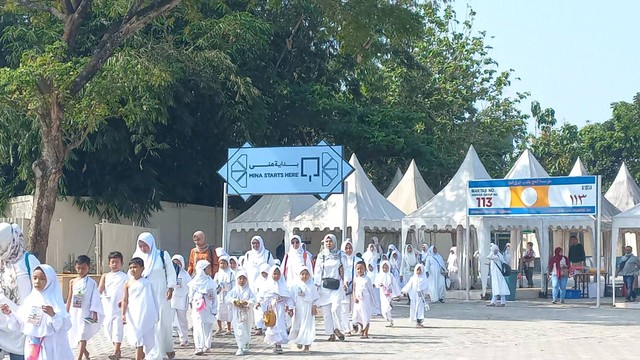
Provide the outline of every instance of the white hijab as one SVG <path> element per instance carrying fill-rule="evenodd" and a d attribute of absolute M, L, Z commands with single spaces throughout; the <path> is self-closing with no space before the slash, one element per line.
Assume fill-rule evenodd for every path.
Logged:
<path fill-rule="evenodd" d="M 264 297 L 278 296 L 283 297 L 290 297 L 290 293 L 281 270 L 279 266 L 273 265 L 269 270 L 268 276 L 264 290 Z M 280 277 L 278 281 L 273 280 L 273 275 L 276 270 L 280 270 Z"/>
<path fill-rule="evenodd" d="M 203 294 L 214 288 L 215 284 L 209 275 L 206 274 L 205 269 L 210 265 L 209 261 L 205 260 L 200 260 L 196 263 L 195 270 L 195 274 L 193 278 L 188 285 L 191 290 L 197 293 Z"/>
<path fill-rule="evenodd" d="M 142 273 L 142 277 L 148 277 L 151 273 L 154 267 L 155 262 L 159 257 L 160 252 L 156 247 L 155 243 L 155 239 L 151 233 L 147 232 L 142 232 L 138 237 L 136 244 L 136 249 L 132 257 L 133 258 L 137 257 L 142 259 L 144 263 L 144 269 Z M 150 250 L 148 254 L 144 253 L 140 248 L 138 243 L 142 242 L 148 245 Z"/>
<path fill-rule="evenodd" d="M 259 250 L 254 250 L 252 246 L 250 251 L 249 249 L 249 253 L 253 256 L 264 256 L 265 252 L 266 248 L 265 250 L 263 239 L 261 237 L 256 235 L 257 236 L 252 237 L 251 242 L 255 241 L 256 239 L 259 243 Z"/>
<path fill-rule="evenodd" d="M 373 263 L 375 268 L 375 266 L 377 261 L 379 257 L 379 255 L 376 249 L 376 245 L 372 243 L 371 242 L 368 246 L 367 250 L 365 252 L 362 256 L 363 260 L 368 264 Z"/>
<path fill-rule="evenodd" d="M 55 270 L 49 265 L 45 264 L 41 264 L 33 270 L 41 269 L 46 276 L 47 282 L 42 292 L 33 287 L 31 292 L 25 299 L 18 311 L 18 317 L 24 322 L 23 329 L 23 334 L 30 336 L 41 337 L 52 334 L 47 334 L 47 323 L 44 318 L 49 315 L 44 314 L 39 326 L 37 326 L 26 321 L 27 318 L 31 313 L 33 307 L 41 308 L 44 305 L 52 306 L 55 314 L 65 318 L 69 318 L 63 298 L 58 279 Z"/>
<path fill-rule="evenodd" d="M 314 283 L 312 273 L 307 266 L 302 266 L 297 274 L 297 278 L 294 284 L 300 291 L 304 292 L 305 296 L 304 297 L 307 302 L 312 302 L 319 298 L 319 293 Z M 305 269 L 310 275 L 306 282 L 303 282 L 300 275 Z"/>
<path fill-rule="evenodd" d="M 389 261 L 385 260 L 381 262 L 380 266 L 380 270 L 377 274 L 375 278 L 375 284 L 376 286 L 381 284 L 387 288 L 391 288 L 393 280 L 393 277 L 391 273 L 391 265 Z M 383 266 L 386 264 L 388 267 L 388 271 L 384 273 Z"/>
<path fill-rule="evenodd" d="M 426 292 L 428 289 L 428 282 L 423 264 L 419 264 L 415 267 L 414 272 L 414 274 L 410 280 L 410 281 L 415 283 L 417 291 Z M 419 268 L 423 271 L 422 272 L 419 276 L 417 272 Z"/>
<path fill-rule="evenodd" d="M 224 255 L 218 258 L 218 262 L 225 260 L 227 263 L 227 268 L 223 270 L 220 266 L 216 275 L 218 282 L 223 282 L 227 283 L 233 281 L 233 271 L 230 269 L 229 264 L 229 257 L 228 255 Z"/>

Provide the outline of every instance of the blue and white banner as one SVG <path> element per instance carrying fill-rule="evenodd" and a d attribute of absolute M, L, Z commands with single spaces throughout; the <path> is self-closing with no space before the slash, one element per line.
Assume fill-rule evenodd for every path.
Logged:
<path fill-rule="evenodd" d="M 469 180 L 468 185 L 467 203 L 469 216 L 517 216 L 536 215 L 540 216 L 549 215 L 595 215 L 597 211 L 597 199 L 598 193 L 596 176 L 579 176 L 577 177 L 559 177 L 516 179 L 484 180 Z"/>

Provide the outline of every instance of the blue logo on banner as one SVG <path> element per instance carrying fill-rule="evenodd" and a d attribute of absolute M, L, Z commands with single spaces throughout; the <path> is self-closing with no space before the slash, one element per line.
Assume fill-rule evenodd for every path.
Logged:
<path fill-rule="evenodd" d="M 342 146 L 333 146 L 321 141 L 317 146 L 292 147 L 274 147 L 256 148 L 247 143 L 240 148 L 228 148 L 228 161 L 218 172 L 228 184 L 228 195 L 239 195 L 246 200 L 252 195 L 275 194 L 313 194 L 325 200 L 330 194 L 343 193 L 343 182 L 355 169 L 342 157 L 343 151 Z"/>

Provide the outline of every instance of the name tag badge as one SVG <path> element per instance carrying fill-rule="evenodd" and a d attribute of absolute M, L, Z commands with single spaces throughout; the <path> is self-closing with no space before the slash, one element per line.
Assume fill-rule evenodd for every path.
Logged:
<path fill-rule="evenodd" d="M 181 288 L 182 284 L 182 278 L 177 278 L 176 287 L 177 288 Z"/>
<path fill-rule="evenodd" d="M 72 300 L 72 306 L 75 308 L 82 308 L 83 300 L 83 295 L 73 295 Z"/>
<path fill-rule="evenodd" d="M 28 323 L 33 325 L 37 327 L 38 326 L 40 326 L 42 320 L 43 314 L 42 308 L 37 306 L 32 306 L 32 308 L 27 320 Z"/>

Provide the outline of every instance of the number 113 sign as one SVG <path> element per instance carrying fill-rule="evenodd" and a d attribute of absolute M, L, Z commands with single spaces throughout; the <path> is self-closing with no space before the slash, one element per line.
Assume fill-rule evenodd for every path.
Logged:
<path fill-rule="evenodd" d="M 468 216 L 516 216 L 539 215 L 596 215 L 596 210 L 598 193 L 596 176 L 581 176 L 577 177 L 559 177 L 516 179 L 486 180 L 469 180 L 467 191 Z"/>

